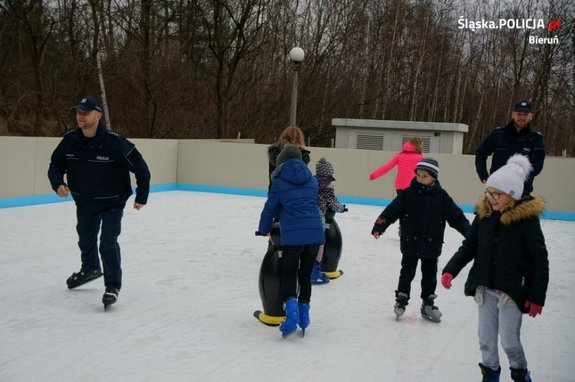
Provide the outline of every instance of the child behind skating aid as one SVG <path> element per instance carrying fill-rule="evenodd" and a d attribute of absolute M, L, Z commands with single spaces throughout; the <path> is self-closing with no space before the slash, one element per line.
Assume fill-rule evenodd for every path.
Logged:
<path fill-rule="evenodd" d="M 324 158 L 321 158 L 316 164 L 316 176 L 318 183 L 318 202 L 323 225 L 326 226 L 325 217 L 326 212 L 331 211 L 340 213 L 347 211 L 344 205 L 340 203 L 336 196 L 332 182 L 335 181 L 334 174 L 334 169 L 332 164 Z M 329 282 L 329 277 L 321 272 L 321 263 L 323 256 L 324 247 L 322 244 L 319 249 L 317 257 L 312 270 L 312 284 L 324 284 Z"/>
<path fill-rule="evenodd" d="M 311 292 L 311 274 L 314 261 L 317 256 L 319 246 L 323 244 L 325 239 L 318 206 L 318 190 L 317 181 L 302 159 L 301 151 L 296 145 L 287 144 L 277 157 L 277 166 L 271 175 L 272 180 L 268 197 L 261 215 L 258 230 L 259 234 L 268 235 L 271 230 L 274 216 L 279 215 L 281 250 L 279 254 L 280 260 L 280 295 L 285 305 L 285 319 L 279 327 L 283 337 L 287 337 L 294 333 L 299 325 L 304 333 L 310 322 L 309 315 Z"/>
<path fill-rule="evenodd" d="M 397 319 L 403 315 L 410 298 L 411 283 L 415 275 L 418 262 L 421 259 L 421 269 L 422 275 L 420 296 L 422 300 L 421 311 L 422 317 L 436 322 L 440 321 L 442 314 L 434 304 L 437 281 L 437 270 L 438 258 L 441 254 L 446 221 L 452 227 L 465 236 L 469 230 L 470 224 L 462 211 L 442 187 L 437 179 L 439 168 L 438 162 L 431 158 L 424 158 L 417 164 L 415 169 L 416 177 L 412 180 L 410 185 L 387 206 L 377 219 L 371 232 L 375 239 L 379 239 L 386 229 L 397 220 L 401 218 L 401 227 L 400 246 L 402 254 L 401 267 L 394 310 Z"/>

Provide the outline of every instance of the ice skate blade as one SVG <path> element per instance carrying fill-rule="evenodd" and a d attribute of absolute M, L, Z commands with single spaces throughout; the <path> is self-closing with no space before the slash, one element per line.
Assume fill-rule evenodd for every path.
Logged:
<path fill-rule="evenodd" d="M 403 316 L 405 312 L 405 309 L 396 309 L 398 308 L 394 309 L 394 313 L 396 317 L 395 318 L 396 321 L 399 321 L 399 318 Z"/>
<path fill-rule="evenodd" d="M 100 273 L 100 274 L 81 283 L 77 284 L 68 285 L 68 282 L 67 284 L 67 288 L 71 290 L 75 289 L 79 287 L 87 284 L 103 276 L 103 273 Z"/>
<path fill-rule="evenodd" d="M 295 329 L 289 333 L 286 334 L 282 333 L 282 337 L 283 339 L 287 339 L 291 337 L 295 334 L 297 330 Z"/>
<path fill-rule="evenodd" d="M 105 312 L 106 311 L 111 307 L 111 306 L 117 302 L 117 299 L 116 301 L 110 302 L 103 302 Z"/>
<path fill-rule="evenodd" d="M 422 318 L 428 321 L 435 323 L 439 323 L 441 322 L 441 318 L 434 318 L 430 316 L 423 314 L 422 313 Z"/>
<path fill-rule="evenodd" d="M 311 281 L 312 285 L 322 285 L 327 284 L 331 281 L 330 280 L 329 278 L 325 280 L 319 279 L 313 280 Z"/>

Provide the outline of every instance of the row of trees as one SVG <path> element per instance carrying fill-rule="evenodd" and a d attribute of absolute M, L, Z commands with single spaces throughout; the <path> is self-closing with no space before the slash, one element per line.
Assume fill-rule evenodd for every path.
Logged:
<path fill-rule="evenodd" d="M 288 123 L 292 72 L 287 52 L 296 45 L 307 52 L 299 77 L 298 125 L 306 132 L 312 145 L 329 145 L 334 135 L 331 118 L 358 118 L 456 122 L 470 125 L 463 149 L 469 154 L 492 128 L 507 122 L 512 105 L 519 99 L 530 99 L 535 107 L 535 127 L 545 135 L 549 154 L 575 153 L 575 4 L 569 0 L 518 0 L 514 1 L 412 0 L 0 0 L 0 134 L 57 136 L 74 126 L 69 107 L 84 94 L 106 95 L 108 116 L 114 129 L 130 137 L 174 138 L 206 138 L 253 137 L 259 142 L 271 142 Z M 492 29 L 489 23 L 501 20 L 513 20 L 515 28 Z M 540 45 L 531 41 L 535 37 L 553 38 Z M 546 28 L 528 28 L 539 20 L 544 20 Z M 528 25 L 520 20 L 536 20 Z"/>

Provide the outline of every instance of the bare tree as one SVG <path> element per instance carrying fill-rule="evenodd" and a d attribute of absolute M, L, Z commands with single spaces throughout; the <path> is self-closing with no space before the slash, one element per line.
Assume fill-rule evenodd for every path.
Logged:
<path fill-rule="evenodd" d="M 42 134 L 42 125 L 44 117 L 44 80 L 42 71 L 46 49 L 56 21 L 48 17 L 48 12 L 44 13 L 44 2 L 41 0 L 32 0 L 28 1 L 6 1 L 3 7 L 11 17 L 15 18 L 22 23 L 24 31 L 27 35 L 28 46 L 34 75 L 34 91 L 36 100 L 36 104 L 34 110 L 33 135 L 37 136 Z"/>
<path fill-rule="evenodd" d="M 262 43 L 260 36 L 266 22 L 265 13 L 267 0 L 248 0 L 240 2 L 216 0 L 197 0 L 196 5 L 205 27 L 206 39 L 209 49 L 213 56 L 215 70 L 211 73 L 215 80 L 216 106 L 217 110 L 216 117 L 216 137 L 221 138 L 230 137 L 229 116 L 230 112 L 229 107 L 237 71 L 240 64 L 245 58 L 257 53 Z"/>
<path fill-rule="evenodd" d="M 520 98 L 530 99 L 536 107 L 534 126 L 544 134 L 549 153 L 573 155 L 575 143 L 575 42 L 574 18 L 575 4 L 568 0 L 537 0 L 468 2 L 460 0 L 179 0 L 0 0 L 0 129 L 3 134 L 60 134 L 73 124 L 68 107 L 78 96 L 95 92 L 99 79 L 105 78 L 109 112 L 114 118 L 114 129 L 133 137 L 214 138 L 249 136 L 260 142 L 271 142 L 287 124 L 292 73 L 287 56 L 292 46 L 301 46 L 307 54 L 299 75 L 298 122 L 314 145 L 329 145 L 335 134 L 330 122 L 335 117 L 462 122 L 471 126 L 464 140 L 464 151 L 470 154 L 491 130 L 508 122 L 511 106 Z M 479 20 L 502 20 L 540 20 L 537 28 L 486 28 L 473 24 Z M 553 43 L 532 43 L 533 36 L 553 38 Z M 543 19 L 548 29 L 539 27 Z"/>

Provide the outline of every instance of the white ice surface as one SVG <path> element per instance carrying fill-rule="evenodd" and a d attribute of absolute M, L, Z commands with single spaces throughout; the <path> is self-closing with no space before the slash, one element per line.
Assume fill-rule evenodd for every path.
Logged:
<path fill-rule="evenodd" d="M 74 204 L 70 202 L 27 207 L 0 209 L 0 381 L 288 381 L 479 381 L 476 305 L 462 293 L 468 267 L 454 281 L 454 287 L 447 292 L 439 284 L 437 304 L 445 314 L 440 325 L 423 320 L 419 314 L 419 273 L 412 285 L 412 300 L 403 319 L 396 323 L 393 312 L 394 293 L 401 265 L 396 224 L 377 242 L 370 235 L 372 224 L 382 208 L 350 204 L 349 212 L 336 217 L 343 234 L 344 249 L 339 268 L 346 272 L 340 279 L 313 288 L 311 322 L 305 338 L 298 335 L 282 340 L 278 328 L 263 326 L 251 314 L 262 307 L 257 284 L 260 264 L 267 246 L 266 239 L 253 236 L 265 198 L 190 192 L 151 193 L 148 205 L 140 211 L 126 209 L 120 241 L 123 258 L 123 288 L 118 303 L 105 313 L 100 301 L 103 291 L 102 278 L 72 291 L 66 288 L 65 279 L 79 268 Z M 522 338 L 534 381 L 558 382 L 575 381 L 575 260 L 575 222 L 542 221 L 550 257 L 550 283 L 543 315 L 534 319 L 524 315 Z M 461 235 L 448 226 L 443 254 L 439 261 L 440 270 L 461 243 Z M 510 381 L 506 356 L 501 349 L 502 381 Z"/>

